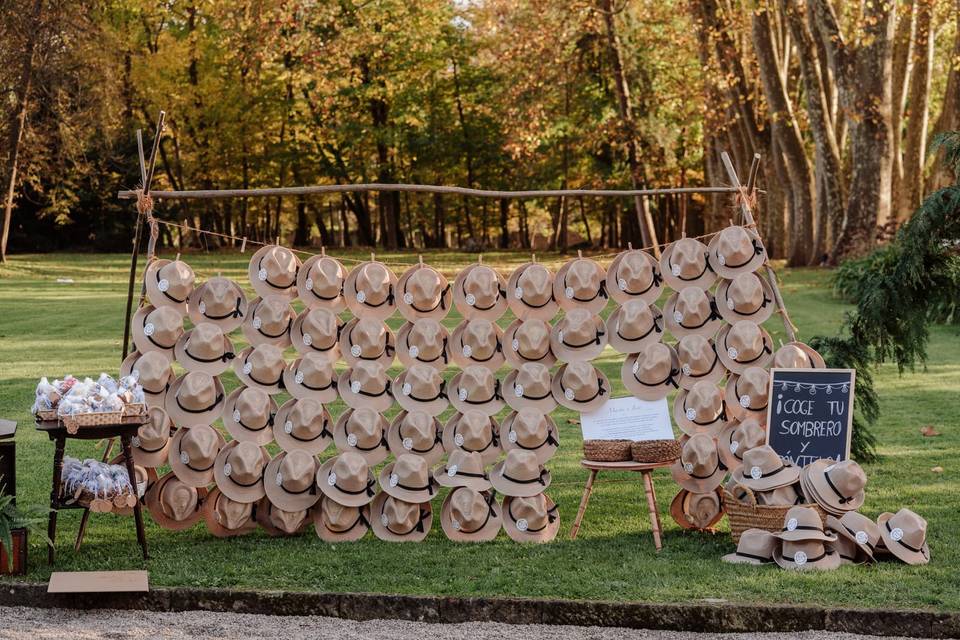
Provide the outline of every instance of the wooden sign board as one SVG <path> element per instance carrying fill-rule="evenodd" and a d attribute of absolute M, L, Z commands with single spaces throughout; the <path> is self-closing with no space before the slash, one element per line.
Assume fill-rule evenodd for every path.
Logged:
<path fill-rule="evenodd" d="M 852 425 L 855 369 L 772 369 L 768 397 L 767 442 L 782 458 L 802 467 L 822 458 L 831 458 L 838 461 L 849 459 Z"/>
<path fill-rule="evenodd" d="M 77 572 L 52 572 L 48 586 L 48 593 L 95 593 L 118 592 L 149 592 L 148 572 L 140 569 L 130 571 L 99 571 Z"/>

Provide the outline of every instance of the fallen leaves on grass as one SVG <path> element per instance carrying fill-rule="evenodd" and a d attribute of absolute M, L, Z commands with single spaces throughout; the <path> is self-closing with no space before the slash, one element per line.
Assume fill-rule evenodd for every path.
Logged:
<path fill-rule="evenodd" d="M 944 471 L 943 467 L 938 465 L 931 468 L 931 471 L 938 474 L 943 472 Z"/>
<path fill-rule="evenodd" d="M 941 435 L 936 429 L 933 425 L 926 425 L 922 427 L 921 426 L 920 431 L 921 435 L 925 437 L 933 437 Z"/>

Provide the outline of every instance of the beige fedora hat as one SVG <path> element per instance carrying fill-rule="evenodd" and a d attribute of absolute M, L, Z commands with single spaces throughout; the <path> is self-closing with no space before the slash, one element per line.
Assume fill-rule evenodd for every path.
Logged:
<path fill-rule="evenodd" d="M 665 302 L 663 312 L 667 330 L 678 339 L 691 334 L 698 334 L 708 338 L 714 336 L 723 324 L 722 318 L 717 312 L 715 300 L 713 294 L 697 287 L 689 287 L 674 293 Z"/>
<path fill-rule="evenodd" d="M 433 477 L 440 486 L 449 487 L 467 487 L 479 491 L 484 491 L 490 489 L 489 475 L 484 471 L 484 461 L 479 453 L 455 449 L 450 453 L 447 463 L 434 470 Z"/>
<path fill-rule="evenodd" d="M 208 425 L 201 425 L 182 427 L 173 435 L 168 451 L 167 462 L 171 469 L 183 483 L 196 487 L 205 487 L 214 482 L 214 466 L 218 455 L 225 444 L 225 440 L 218 430 Z"/>
<path fill-rule="evenodd" d="M 774 560 L 781 568 L 795 570 L 830 570 L 838 568 L 841 564 L 840 555 L 828 547 L 824 542 L 818 540 L 784 541 L 781 546 L 774 549 Z"/>
<path fill-rule="evenodd" d="M 241 326 L 243 334 L 251 345 L 270 344 L 285 349 L 291 345 L 291 327 L 296 314 L 288 298 L 273 295 L 263 298 L 257 297 L 249 304 L 247 313 Z"/>
<path fill-rule="evenodd" d="M 742 420 L 752 416 L 763 423 L 766 423 L 769 389 L 770 375 L 768 371 L 761 367 L 753 366 L 746 368 L 740 375 L 731 375 L 725 387 L 725 397 L 728 414 L 732 417 Z"/>
<path fill-rule="evenodd" d="M 389 495 L 413 503 L 427 502 L 435 498 L 439 489 L 439 485 L 431 475 L 429 466 L 426 460 L 421 457 L 411 454 L 400 454 L 395 461 L 384 466 L 379 475 L 379 482 L 383 491 Z"/>
<path fill-rule="evenodd" d="M 588 362 L 570 362 L 561 366 L 554 376 L 552 383 L 552 390 L 554 397 L 559 404 L 569 409 L 581 412 L 589 412 L 594 411 L 603 405 L 609 397 L 611 388 L 609 381 L 604 373 Z"/>
<path fill-rule="evenodd" d="M 274 420 L 273 435 L 278 445 L 285 451 L 301 450 L 313 455 L 320 455 L 332 441 L 333 422 L 329 412 L 318 399 L 308 398 L 299 399 L 293 398 L 280 407 Z"/>
<path fill-rule="evenodd" d="M 307 308 L 323 308 L 335 313 L 341 313 L 346 307 L 343 295 L 343 286 L 347 273 L 342 264 L 337 260 L 328 256 L 324 254 L 312 256 L 304 262 L 298 273 L 296 283 L 299 298 Z"/>
<path fill-rule="evenodd" d="M 385 493 L 379 493 L 370 506 L 371 518 L 371 527 L 376 537 L 382 540 L 392 542 L 419 542 L 425 539 L 431 529 L 433 517 L 431 502 L 411 503 L 389 495 Z"/>
<path fill-rule="evenodd" d="M 339 345 L 340 354 L 348 366 L 352 366 L 360 362 L 376 362 L 387 368 L 393 364 L 396 347 L 395 337 L 390 329 L 381 319 L 373 317 L 352 318 L 340 330 Z"/>
<path fill-rule="evenodd" d="M 713 382 L 705 381 L 699 381 L 689 390 L 682 388 L 674 399 L 673 410 L 674 421 L 683 433 L 690 435 L 705 433 L 713 437 L 717 437 L 728 422 L 723 390 Z"/>
<path fill-rule="evenodd" d="M 334 444 L 340 452 L 354 452 L 360 455 L 371 465 L 380 464 L 389 454 L 386 441 L 386 432 L 390 426 L 382 414 L 369 406 L 347 410 L 338 418 L 333 431 Z"/>
<path fill-rule="evenodd" d="M 297 278 L 301 263 L 298 257 L 288 248 L 276 245 L 268 245 L 260 248 L 252 257 L 248 267 L 248 276 L 252 286 L 257 294 L 262 297 L 273 296 L 280 296 L 291 300 L 297 297 Z"/>
<path fill-rule="evenodd" d="M 377 481 L 365 458 L 358 453 L 347 451 L 325 461 L 317 472 L 316 482 L 322 493 L 339 504 L 347 506 L 359 507 L 369 504 L 376 494 Z"/>
<path fill-rule="evenodd" d="M 249 534 L 256 530 L 256 522 L 253 516 L 253 504 L 235 501 L 224 494 L 219 488 L 215 486 L 207 495 L 203 502 L 202 513 L 208 532 L 216 537 L 223 538 L 239 536 Z"/>
<path fill-rule="evenodd" d="M 188 299 L 188 313 L 191 320 L 195 325 L 205 322 L 212 322 L 220 326 L 226 334 L 241 326 L 248 311 L 248 304 L 245 292 L 236 281 L 221 277 L 214 277 L 195 288 Z"/>
<path fill-rule="evenodd" d="M 874 521 L 856 511 L 848 511 L 839 518 L 831 515 L 827 516 L 826 524 L 828 529 L 837 534 L 841 538 L 845 538 L 856 545 L 869 561 L 873 561 L 878 545 L 881 541 L 881 529 Z"/>
<path fill-rule="evenodd" d="M 525 321 L 517 320 L 513 321 L 504 332 L 502 341 L 505 359 L 510 366 L 518 367 L 527 362 L 535 362 L 550 367 L 556 362 L 556 357 L 551 350 L 550 339 L 551 325 L 545 321 L 538 319 L 529 319 Z"/>
<path fill-rule="evenodd" d="M 271 458 L 268 451 L 263 447 L 249 441 L 244 442 L 233 440 L 223 447 L 217 457 L 214 468 L 214 479 L 218 487 L 226 496 L 238 502 L 251 503 L 258 501 L 265 496 L 264 471 Z"/>
<path fill-rule="evenodd" d="M 299 399 L 311 398 L 323 403 L 332 403 L 338 398 L 337 383 L 337 376 L 333 367 L 333 363 L 324 354 L 308 353 L 293 361 L 283 372 L 283 377 L 285 390 L 293 397 Z"/>
<path fill-rule="evenodd" d="M 718 355 L 713 340 L 698 334 L 690 334 L 680 339 L 675 347 L 679 361 L 681 373 L 677 382 L 681 388 L 690 390 L 699 382 L 718 383 L 723 379 L 727 372 Z"/>
<path fill-rule="evenodd" d="M 415 364 L 401 372 L 392 384 L 397 402 L 404 410 L 411 411 L 417 410 L 436 416 L 442 413 L 448 406 L 445 382 L 436 369 L 427 365 Z"/>
<path fill-rule="evenodd" d="M 735 373 L 740 374 L 750 367 L 766 367 L 773 358 L 773 340 L 767 331 L 752 321 L 739 321 L 732 325 L 725 325 L 716 336 L 717 353 L 726 368 Z"/>
<path fill-rule="evenodd" d="M 457 410 L 462 413 L 473 410 L 481 412 L 491 416 L 499 412 L 504 405 L 500 382 L 488 368 L 480 365 L 470 365 L 459 372 L 452 378 L 448 386 L 448 394 L 450 401 Z"/>
<path fill-rule="evenodd" d="M 758 505 L 769 506 L 791 506 L 805 503 L 805 499 L 801 491 L 799 484 L 793 484 L 766 491 L 758 492 L 755 494 Z"/>
<path fill-rule="evenodd" d="M 779 544 L 779 540 L 766 530 L 752 528 L 744 531 L 741 535 L 735 552 L 722 556 L 721 561 L 729 563 L 758 565 L 772 563 L 774 551 Z"/>
<path fill-rule="evenodd" d="M 177 426 L 192 426 L 198 424 L 211 424 L 221 416 L 226 402 L 223 386 L 218 377 L 202 372 L 187 372 L 172 383 L 164 398 L 164 409 Z"/>
<path fill-rule="evenodd" d="M 283 373 L 286 367 L 282 349 L 269 343 L 245 348 L 233 361 L 233 368 L 240 382 L 249 387 L 255 387 L 271 395 L 277 394 L 283 391 Z"/>
<path fill-rule="evenodd" d="M 575 308 L 567 311 L 563 317 L 552 327 L 550 335 L 551 349 L 557 359 L 564 362 L 587 361 L 597 358 L 607 344 L 606 328 L 602 319 L 588 310 L 581 308 Z"/>
<path fill-rule="evenodd" d="M 497 503 L 494 492 L 480 492 L 463 486 L 450 492 L 442 503 L 440 520 L 442 529 L 449 539 L 456 542 L 481 542 L 494 540 L 502 525 L 501 506 Z"/>
<path fill-rule="evenodd" d="M 171 438 L 172 421 L 164 410 L 160 407 L 155 406 L 148 409 L 146 422 L 138 428 L 137 435 L 132 438 L 132 454 L 135 463 L 148 468 L 160 467 L 166 462 Z"/>
<path fill-rule="evenodd" d="M 546 365 L 528 362 L 510 371 L 503 382 L 503 391 L 504 399 L 511 409 L 518 410 L 525 408 L 535 409 L 542 413 L 549 413 L 557 407 L 557 402 L 552 393 L 552 381 L 550 371 Z"/>
<path fill-rule="evenodd" d="M 606 320 L 606 332 L 608 341 L 611 347 L 620 353 L 625 354 L 637 353 L 646 345 L 655 342 L 659 342 L 662 337 L 664 326 L 663 315 L 655 305 L 650 304 L 639 298 L 635 298 L 618 305 Z"/>
<path fill-rule="evenodd" d="M 466 319 L 483 319 L 494 321 L 500 318 L 508 307 L 508 299 L 506 291 L 506 281 L 497 271 L 490 267 L 482 264 L 474 264 L 460 271 L 454 282 L 453 289 L 453 302 L 460 314 Z"/>
<path fill-rule="evenodd" d="M 341 373 L 338 378 L 336 387 L 341 397 L 350 408 L 368 407 L 381 412 L 389 409 L 392 405 L 394 400 L 391 382 L 384 367 L 376 362 L 361 361 Z"/>
<path fill-rule="evenodd" d="M 702 493 L 694 493 L 682 488 L 671 502 L 670 512 L 675 521 L 684 529 L 705 531 L 710 530 L 722 517 L 724 513 L 719 487 L 714 490 Z"/>
<path fill-rule="evenodd" d="M 544 463 L 555 454 L 559 446 L 559 432 L 555 423 L 549 414 L 535 408 L 522 408 L 508 414 L 501 426 L 502 434 L 502 447 L 505 452 L 516 449 L 528 451 L 532 451 L 537 457 L 540 463 Z"/>
<path fill-rule="evenodd" d="M 678 382 L 681 372 L 677 353 L 672 346 L 656 342 L 645 346 L 638 353 L 627 356 L 621 368 L 621 378 L 624 385 L 631 394 L 640 399 L 649 400 L 658 400 L 667 396 L 671 390 L 679 388 Z"/>
<path fill-rule="evenodd" d="M 768 491 L 796 483 L 800 477 L 800 469 L 783 461 L 773 448 L 767 444 L 747 450 L 742 457 L 743 463 L 740 468 L 732 471 L 731 475 L 735 481 L 754 491 Z"/>
<path fill-rule="evenodd" d="M 144 498 L 144 503 L 155 522 L 164 529 L 176 531 L 186 530 L 196 524 L 202 517 L 202 504 L 207 492 L 206 488 L 198 488 L 183 482 L 173 471 L 161 477 L 150 487 Z"/>
<path fill-rule="evenodd" d="M 548 320 L 556 314 L 559 305 L 553 295 L 554 274 L 542 264 L 530 262 L 517 267 L 512 273 L 507 284 L 507 294 L 508 305 L 516 317 L 522 320 L 533 318 Z"/>
<path fill-rule="evenodd" d="M 795 542 L 799 541 L 812 540 L 824 542 L 833 542 L 837 535 L 824 531 L 824 522 L 816 509 L 808 505 L 797 505 L 788 510 L 784 516 L 783 527 L 779 532 L 773 534 L 781 540 Z"/>
<path fill-rule="evenodd" d="M 608 296 L 606 285 L 606 271 L 596 262 L 588 258 L 579 257 L 565 263 L 558 271 L 553 283 L 553 295 L 561 308 L 568 311 L 575 308 L 584 308 L 594 314 L 599 314 L 607 304 Z"/>
<path fill-rule="evenodd" d="M 926 537 L 927 527 L 927 521 L 916 513 L 904 507 L 896 513 L 882 513 L 878 518 L 877 524 L 880 530 L 881 538 L 887 550 L 897 558 L 910 565 L 924 565 L 929 563 L 930 553 Z"/>
<path fill-rule="evenodd" d="M 606 289 L 610 296 L 615 302 L 623 304 L 631 300 L 639 300 L 652 305 L 659 297 L 662 290 L 663 282 L 658 263 L 649 253 L 639 250 L 630 249 L 617 255 L 607 270 L 606 277 Z"/>
<path fill-rule="evenodd" d="M 489 477 L 492 486 L 503 495 L 514 496 L 531 497 L 546 490 L 550 485 L 552 478 L 551 472 L 543 467 L 535 453 L 525 450 L 514 449 L 507 451 L 505 459 L 496 464 L 490 472 Z"/>
<path fill-rule="evenodd" d="M 485 366 L 492 371 L 498 370 L 505 361 L 505 357 L 502 344 L 503 332 L 495 323 L 484 319 L 475 319 L 462 321 L 453 331 L 450 342 L 450 355 L 455 364 L 463 368 L 473 365 Z"/>
<path fill-rule="evenodd" d="M 529 497 L 504 496 L 502 504 L 503 528 L 508 537 L 517 542 L 524 542 L 545 543 L 554 540 L 559 530 L 560 523 L 557 505 L 544 493 Z"/>
<path fill-rule="evenodd" d="M 315 480 L 320 464 L 316 457 L 302 450 L 297 449 L 289 452 L 283 451 L 277 454 L 268 464 L 264 473 L 264 485 L 266 496 L 271 503 L 284 510 L 293 511 L 308 509 L 318 501 L 320 495 Z"/>
<path fill-rule="evenodd" d="M 154 307 L 168 306 L 174 309 L 182 316 L 187 314 L 187 301 L 194 288 L 195 276 L 193 269 L 186 263 L 177 259 L 173 261 L 162 259 L 154 259 L 147 267 L 144 274 L 144 289 L 148 300 Z"/>
<path fill-rule="evenodd" d="M 437 270 L 432 267 L 420 263 L 406 270 L 398 279 L 397 288 L 398 292 L 397 307 L 401 315 L 410 322 L 422 318 L 443 319 L 447 314 L 451 306 L 452 296 L 451 287 L 446 278 Z"/>
<path fill-rule="evenodd" d="M 186 371 L 201 371 L 214 375 L 219 375 L 225 372 L 230 366 L 231 361 L 235 358 L 233 343 L 226 337 L 219 326 L 209 322 L 204 322 L 183 334 L 178 340 L 173 351 L 177 361 Z"/>
<path fill-rule="evenodd" d="M 431 318 L 423 318 L 413 322 L 406 322 L 402 325 L 397 334 L 397 356 L 402 364 L 407 367 L 417 364 L 426 364 L 441 372 L 445 370 L 450 360 L 449 341 L 449 331 L 438 321 Z"/>
<path fill-rule="evenodd" d="M 813 499 L 829 513 L 837 515 L 858 509 L 864 504 L 867 477 L 861 466 L 856 461 L 850 460 L 835 462 L 829 459 L 821 459 L 804 467 L 802 474 L 802 485 L 807 489 L 808 497 Z"/>
<path fill-rule="evenodd" d="M 478 453 L 482 458 L 483 464 L 489 464 L 498 458 L 501 451 L 499 432 L 499 427 L 495 419 L 483 412 L 475 410 L 455 413 L 445 424 L 442 434 L 442 443 L 446 452 L 452 455 L 456 451 L 460 450 L 470 453 Z"/>
<path fill-rule="evenodd" d="M 717 288 L 716 295 L 717 310 L 726 321 L 732 324 L 740 320 L 748 320 L 761 324 L 770 318 L 774 310 L 775 304 L 772 290 L 765 279 L 754 273 L 742 273 L 731 280 L 723 278 Z"/>
<path fill-rule="evenodd" d="M 174 347 L 184 332 L 183 323 L 183 318 L 180 313 L 171 307 L 155 307 L 150 304 L 139 308 L 136 312 L 131 323 L 133 340 L 137 350 L 143 353 L 154 351 L 164 354 L 172 361 L 174 357 Z"/>
<path fill-rule="evenodd" d="M 725 228 L 712 238 L 708 248 L 710 264 L 720 277 L 731 279 L 741 274 L 757 271 L 767 258 L 759 236 L 754 230 L 741 226 L 734 225 Z"/>
<path fill-rule="evenodd" d="M 258 388 L 240 386 L 228 395 L 223 417 L 223 423 L 228 433 L 236 440 L 253 442 L 258 445 L 263 446 L 270 444 L 273 440 L 273 427 L 278 409 L 278 405 L 273 397 Z"/>
<path fill-rule="evenodd" d="M 138 351 L 134 351 L 124 359 L 119 373 L 122 378 L 133 374 L 144 391 L 146 403 L 148 407 L 158 406 L 163 408 L 166 392 L 175 378 L 171 360 L 164 354 L 157 351 L 142 353 Z"/>
<path fill-rule="evenodd" d="M 398 280 L 396 275 L 382 263 L 374 261 L 368 261 L 358 265 L 351 270 L 344 283 L 344 297 L 347 306 L 356 317 L 370 318 L 384 320 L 392 315 L 396 309 L 396 303 L 395 294 Z"/>
<path fill-rule="evenodd" d="M 390 451 L 396 457 L 406 454 L 416 455 L 425 459 L 428 464 L 435 464 L 442 456 L 444 452 L 442 444 L 442 427 L 437 418 L 419 410 L 408 411 L 403 410 L 392 421 L 387 432 L 387 444 Z"/>
<path fill-rule="evenodd" d="M 751 449 L 762 446 L 766 443 L 766 430 L 760 421 L 754 417 L 746 417 L 739 421 L 730 421 L 718 435 L 718 453 L 724 466 L 729 470 L 733 471 L 743 464 L 743 455 Z"/>
<path fill-rule="evenodd" d="M 309 509 L 290 511 L 279 508 L 265 497 L 257 503 L 255 510 L 255 517 L 257 522 L 270 537 L 280 537 L 296 535 L 302 533 L 309 525 L 311 521 Z"/>
<path fill-rule="evenodd" d="M 711 436 L 704 433 L 700 433 L 689 437 L 683 444 L 680 457 L 671 467 L 671 473 L 675 481 L 683 488 L 693 493 L 707 493 L 714 490 L 722 483 L 725 473 L 721 466 L 717 451 L 716 442 Z"/>
<path fill-rule="evenodd" d="M 709 289 L 716 280 L 717 276 L 708 258 L 708 247 L 695 238 L 683 238 L 667 246 L 661 255 L 659 265 L 662 276 L 666 284 L 677 292 L 688 287 L 696 287 L 704 290 Z"/>
<path fill-rule="evenodd" d="M 365 505 L 360 507 L 342 505 L 325 495 L 322 495 L 318 507 L 313 510 L 313 518 L 315 529 L 321 540 L 332 544 L 342 542 L 350 542 L 359 540 L 366 534 L 369 528 L 369 507 Z"/>
<path fill-rule="evenodd" d="M 293 346 L 300 354 L 315 353 L 321 355 L 331 362 L 335 362 L 340 358 L 339 345 L 339 339 L 342 327 L 338 317 L 330 310 L 320 307 L 304 310 L 296 319 L 291 328 L 291 338 Z"/>
<path fill-rule="evenodd" d="M 773 368 L 825 368 L 825 362 L 822 356 L 816 351 L 804 343 L 800 342 L 790 342 L 781 346 L 774 354 L 771 366 Z"/>
<path fill-rule="evenodd" d="M 829 548 L 840 555 L 842 564 L 846 565 L 867 563 L 873 561 L 873 557 L 858 544 L 855 539 L 849 536 L 842 535 L 835 529 L 839 528 L 842 529 L 838 519 L 831 515 L 827 515 L 826 528 L 828 532 L 836 534 L 835 542 L 829 543 Z"/>

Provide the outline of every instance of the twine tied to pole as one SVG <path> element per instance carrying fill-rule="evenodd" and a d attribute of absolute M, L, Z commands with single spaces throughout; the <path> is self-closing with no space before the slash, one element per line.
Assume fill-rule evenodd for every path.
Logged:
<path fill-rule="evenodd" d="M 151 261 L 155 256 L 155 250 L 156 242 L 159 236 L 159 225 L 157 220 L 153 215 L 154 202 L 152 197 L 141 189 L 136 190 L 137 200 L 136 206 L 140 215 L 144 217 L 146 222 L 149 226 L 150 234 L 148 241 L 147 256 L 147 262 Z"/>

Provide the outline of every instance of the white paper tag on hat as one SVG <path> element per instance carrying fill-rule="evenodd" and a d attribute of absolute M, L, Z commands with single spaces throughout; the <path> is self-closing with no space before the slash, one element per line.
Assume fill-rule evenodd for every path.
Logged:
<path fill-rule="evenodd" d="M 514 292 L 514 297 L 519 300 L 523 298 L 523 291 L 522 287 L 517 286 Z"/>
<path fill-rule="evenodd" d="M 185 465 L 189 465 L 190 459 L 190 458 L 187 452 L 181 452 L 179 458 L 181 463 Z"/>
<path fill-rule="evenodd" d="M 223 475 L 226 477 L 230 477 L 230 476 L 232 472 L 232 465 L 228 462 L 224 464 L 223 469 Z"/>
<path fill-rule="evenodd" d="M 794 556 L 794 562 L 797 566 L 801 566 L 807 563 L 808 558 L 806 553 L 802 551 L 797 551 Z"/>
<path fill-rule="evenodd" d="M 692 421 L 696 419 L 697 415 L 696 409 L 692 408 L 687 408 L 685 412 L 685 415 L 687 419 Z"/>
<path fill-rule="evenodd" d="M 311 277 L 307 277 L 305 281 L 305 285 L 307 290 L 313 290 L 313 285 L 314 283 L 312 278 Z"/>
<path fill-rule="evenodd" d="M 739 354 L 737 349 L 735 347 L 732 347 L 728 348 L 727 353 L 728 357 L 733 360 L 736 360 Z"/>
<path fill-rule="evenodd" d="M 461 529 L 461 525 L 459 521 L 454 519 L 452 520 L 451 521 L 451 525 L 454 530 L 458 531 Z"/>
<path fill-rule="evenodd" d="M 234 409 L 232 413 L 232 415 L 233 421 L 239 423 L 241 419 L 241 415 L 238 409 Z"/>
<path fill-rule="evenodd" d="M 205 302 L 201 300 L 199 303 L 198 308 L 199 312 L 201 315 L 205 314 L 206 308 Z"/>
<path fill-rule="evenodd" d="M 462 387 L 458 389 L 458 396 L 459 400 L 464 401 L 467 399 L 468 393 L 466 389 Z"/>
<path fill-rule="evenodd" d="M 731 454 L 735 454 L 739 448 L 739 441 L 733 440 L 732 440 L 729 445 L 729 450 Z"/>
<path fill-rule="evenodd" d="M 419 348 L 415 345 L 410 347 L 408 352 L 410 357 L 415 359 L 418 357 L 419 353 Z"/>
<path fill-rule="evenodd" d="M 282 486 L 282 485 L 283 480 L 282 473 L 278 472 L 276 475 L 275 482 L 277 486 Z"/>
<path fill-rule="evenodd" d="M 288 420 L 287 420 L 284 425 L 284 432 L 287 434 L 291 434 L 293 430 L 293 425 L 292 421 Z"/>
<path fill-rule="evenodd" d="M 858 543 L 862 545 L 867 543 L 869 539 L 868 535 L 865 531 L 861 530 L 856 532 L 855 539 Z"/>
<path fill-rule="evenodd" d="M 564 338 L 564 333 L 563 329 L 559 329 L 558 332 L 558 341 L 562 343 Z"/>
<path fill-rule="evenodd" d="M 467 305 L 472 306 L 476 305 L 476 299 L 474 295 L 475 294 L 469 293 L 465 295 L 465 301 Z"/>
<path fill-rule="evenodd" d="M 623 278 L 619 278 L 618 281 L 618 288 L 622 291 L 626 291 L 627 289 L 627 281 Z"/>
<path fill-rule="evenodd" d="M 890 533 L 891 539 L 895 541 L 900 541 L 903 537 L 904 533 L 901 528 L 893 528 Z"/>
<path fill-rule="evenodd" d="M 575 394 L 573 390 L 571 389 L 566 389 L 564 392 L 564 397 L 569 401 L 573 401 L 575 398 Z"/>
<path fill-rule="evenodd" d="M 795 531 L 798 525 L 798 522 L 796 518 L 790 518 L 787 522 L 786 527 L 787 531 Z"/>
<path fill-rule="evenodd" d="M 361 291 L 358 291 L 356 295 L 356 301 L 362 304 L 364 303 L 366 299 L 365 292 Z"/>
<path fill-rule="evenodd" d="M 573 299 L 574 297 L 574 291 L 572 287 L 566 287 L 564 293 L 566 298 L 569 299 Z"/>
<path fill-rule="evenodd" d="M 470 358 L 472 355 L 472 347 L 469 345 L 464 345 L 462 349 L 462 353 L 464 357 Z"/>
<path fill-rule="evenodd" d="M 350 351 L 352 356 L 355 357 L 360 357 L 362 350 L 360 346 L 356 344 L 354 344 L 353 346 L 352 344 Z"/>
<path fill-rule="evenodd" d="M 242 370 L 245 375 L 249 375 L 252 371 L 252 364 L 248 362 L 247 362 L 243 364 Z"/>
<path fill-rule="evenodd" d="M 139 436 L 133 436 L 131 439 L 131 446 L 139 448 L 141 444 L 141 442 Z"/>
<path fill-rule="evenodd" d="M 258 330 L 261 329 L 262 325 L 262 319 L 259 317 L 254 317 L 252 321 L 252 324 L 253 328 Z"/>
<path fill-rule="evenodd" d="M 295 382 L 298 384 L 302 384 L 304 380 L 304 376 L 303 372 L 299 371 L 297 371 L 295 375 Z"/>
<path fill-rule="evenodd" d="M 381 524 L 386 528 L 389 524 L 389 519 L 387 515 L 385 514 L 381 514 L 380 518 Z"/>
<path fill-rule="evenodd" d="M 359 393 L 361 389 L 361 383 L 358 381 L 351 381 L 350 386 L 351 392 L 355 394 Z"/>
<path fill-rule="evenodd" d="M 727 299 L 727 303 L 728 309 L 733 310 L 734 310 L 735 306 L 735 302 L 731 299 Z"/>
<path fill-rule="evenodd" d="M 720 265 L 723 266 L 725 265 L 725 260 L 726 262 L 725 256 L 722 254 L 717 254 L 717 259 Z"/>
<path fill-rule="evenodd" d="M 307 333 L 303 333 L 302 336 L 303 343 L 307 346 L 313 345 L 312 344 L 313 340 L 311 334 Z"/>
<path fill-rule="evenodd" d="M 330 486 L 335 486 L 337 481 L 337 477 L 335 472 L 330 472 L 328 475 L 327 480 L 327 484 Z"/>
<path fill-rule="evenodd" d="M 679 265 L 672 265 L 671 267 L 671 271 L 672 275 L 676 277 L 681 275 L 681 269 Z"/>
<path fill-rule="evenodd" d="M 639 370 L 639 362 L 635 360 L 632 366 L 632 370 L 633 374 L 637 374 Z"/>
<path fill-rule="evenodd" d="M 754 480 L 758 480 L 762 478 L 763 474 L 762 469 L 758 466 L 753 466 L 750 471 L 750 475 Z"/>
<path fill-rule="evenodd" d="M 517 530 L 521 532 L 525 532 L 528 528 L 528 521 L 523 518 L 516 520 L 516 526 Z"/>
<path fill-rule="evenodd" d="M 694 467 L 693 463 L 689 462 L 685 462 L 683 466 L 685 472 L 689 474 L 693 473 Z"/>
<path fill-rule="evenodd" d="M 149 337 L 153 335 L 155 331 L 155 325 L 152 323 L 146 323 L 143 327 L 143 331 L 144 335 Z"/>
<path fill-rule="evenodd" d="M 352 434 L 348 434 L 347 439 L 346 437 L 347 442 L 351 447 L 355 447 L 357 444 L 358 440 L 356 435 L 351 433 Z"/>
<path fill-rule="evenodd" d="M 169 281 L 166 279 L 162 279 L 158 281 L 157 287 L 160 292 L 166 292 L 169 288 Z"/>
<path fill-rule="evenodd" d="M 454 440 L 455 444 L 459 447 L 463 445 L 465 440 L 463 435 L 459 433 L 457 433 L 454 438 Z M 455 469 L 456 465 L 454 465 Z"/>
<path fill-rule="evenodd" d="M 457 465 L 450 465 L 447 469 L 447 473 L 448 477 L 452 477 L 456 476 L 458 469 Z"/>
<path fill-rule="evenodd" d="M 520 344 L 518 339 L 514 338 L 511 343 L 511 348 L 512 346 L 513 351 L 518 352 Z"/>
<path fill-rule="evenodd" d="M 413 448 L 413 442 L 412 438 L 408 437 L 405 437 L 402 442 L 402 446 L 407 450 L 412 450 Z"/>
<path fill-rule="evenodd" d="M 396 487 L 399 483 L 399 478 L 398 474 L 394 473 L 392 473 L 389 479 L 389 483 L 390 487 Z"/>
<path fill-rule="evenodd" d="M 750 396 L 746 395 L 741 395 L 739 399 L 739 404 L 744 408 L 749 408 L 750 406 Z"/>
<path fill-rule="evenodd" d="M 513 430 L 511 430 L 508 434 L 508 441 L 514 445 L 517 441 L 517 432 Z"/>
<path fill-rule="evenodd" d="M 689 364 L 683 364 L 681 368 L 682 373 L 687 376 L 691 375 L 692 370 Z"/>
<path fill-rule="evenodd" d="M 523 386 L 519 384 L 515 384 L 514 389 L 514 395 L 519 398 L 522 398 L 524 393 Z"/>
<path fill-rule="evenodd" d="M 679 324 L 682 323 L 684 317 L 682 312 L 678 311 L 674 311 L 673 316 L 674 321 Z"/>
<path fill-rule="evenodd" d="M 413 296 L 410 292 L 406 292 L 405 294 L 404 292 L 403 299 L 404 303 L 408 305 L 412 305 L 413 301 Z"/>
<path fill-rule="evenodd" d="M 405 396 L 409 396 L 412 392 L 412 387 L 410 383 L 405 382 L 402 387 L 402 394 Z"/>
<path fill-rule="evenodd" d="M 262 268 L 258 270 L 257 278 L 262 282 L 267 280 L 267 274 L 268 276 L 266 269 Z"/>

